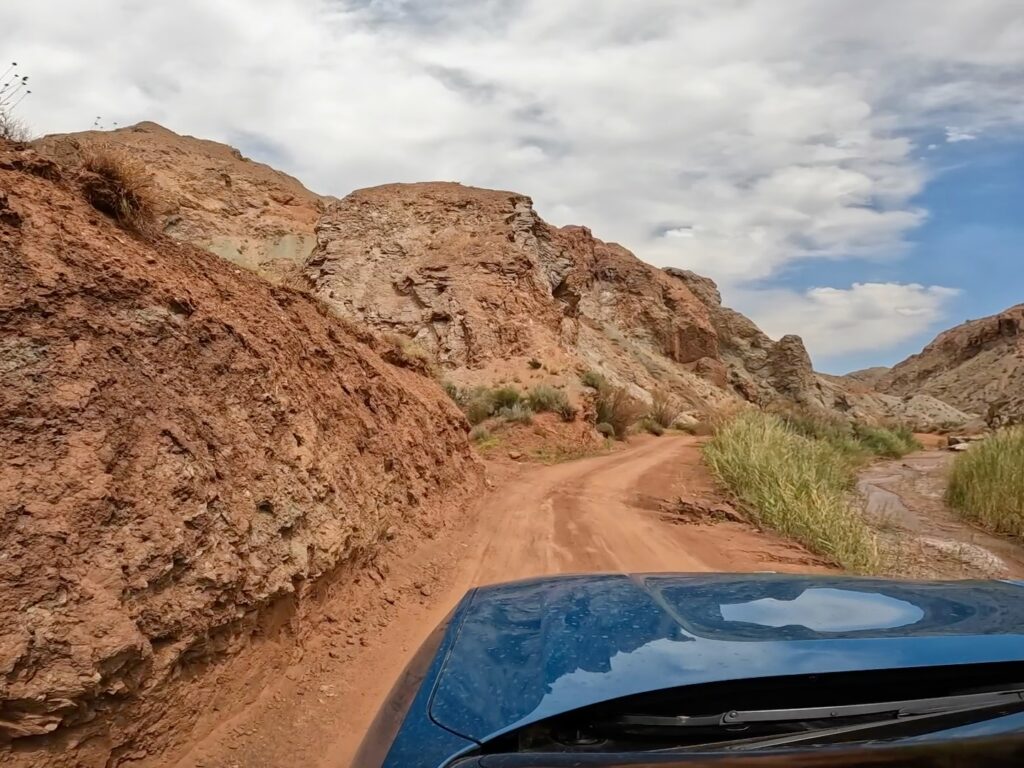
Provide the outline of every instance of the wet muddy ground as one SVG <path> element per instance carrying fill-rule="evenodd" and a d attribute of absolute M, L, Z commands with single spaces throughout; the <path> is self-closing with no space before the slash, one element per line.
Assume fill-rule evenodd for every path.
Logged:
<path fill-rule="evenodd" d="M 861 474 L 857 489 L 864 497 L 865 513 L 869 521 L 878 531 L 881 544 L 890 561 L 889 568 L 891 575 L 903 578 L 1024 578 L 1024 543 L 993 536 L 961 520 L 944 502 L 945 482 L 955 454 L 943 450 L 913 453 L 901 459 L 875 463 Z"/>

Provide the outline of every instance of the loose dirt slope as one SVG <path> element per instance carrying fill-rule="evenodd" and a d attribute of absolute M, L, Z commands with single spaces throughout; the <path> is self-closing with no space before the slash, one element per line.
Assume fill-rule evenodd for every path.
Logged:
<path fill-rule="evenodd" d="M 422 535 L 437 528 L 479 484 L 478 465 L 466 440 L 464 420 L 433 381 L 383 362 L 370 335 L 354 331 L 307 296 L 271 285 L 206 252 L 162 238 L 150 244 L 126 232 L 86 205 L 71 174 L 23 149 L 0 144 L 0 508 L 4 536 L 0 567 L 0 732 L 25 764 L 110 765 L 156 753 L 182 735 L 204 707 L 203 672 L 248 644 L 254 630 L 273 635 L 267 618 L 272 607 L 282 624 L 318 579 L 373 555 L 380 539 L 413 527 Z"/>

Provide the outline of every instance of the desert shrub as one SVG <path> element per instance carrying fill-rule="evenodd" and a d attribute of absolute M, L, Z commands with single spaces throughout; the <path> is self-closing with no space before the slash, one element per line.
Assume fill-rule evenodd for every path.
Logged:
<path fill-rule="evenodd" d="M 559 404 L 555 411 L 564 422 L 572 422 L 576 420 L 579 412 L 578 408 L 566 400 L 565 402 Z"/>
<path fill-rule="evenodd" d="M 531 358 L 528 362 L 528 367 L 533 370 L 538 370 L 544 366 L 540 361 L 535 358 Z"/>
<path fill-rule="evenodd" d="M 0 139 L 17 143 L 24 143 L 31 140 L 31 134 L 27 126 L 24 122 L 13 117 L 0 106 Z"/>
<path fill-rule="evenodd" d="M 442 382 L 442 387 L 451 400 L 461 407 L 465 404 L 466 391 L 450 381 L 447 380 Z"/>
<path fill-rule="evenodd" d="M 581 381 L 584 386 L 597 390 L 599 390 L 607 386 L 607 381 L 603 375 L 596 371 L 592 370 L 589 370 L 581 375 Z"/>
<path fill-rule="evenodd" d="M 611 424 L 615 432 L 615 436 L 619 439 L 625 439 L 629 429 L 643 415 L 645 407 L 628 393 L 625 388 L 606 385 L 599 389 L 595 403 L 596 411 L 596 422 Z"/>
<path fill-rule="evenodd" d="M 487 427 L 481 424 L 472 428 L 469 434 L 470 439 L 474 442 L 481 442 L 489 439 L 491 434 Z"/>
<path fill-rule="evenodd" d="M 536 412 L 560 412 L 560 409 L 568 405 L 568 398 L 565 392 L 547 385 L 540 385 L 530 390 L 526 396 L 526 400 L 530 407 Z"/>
<path fill-rule="evenodd" d="M 664 428 L 671 427 L 680 416 L 682 409 L 678 401 L 667 392 L 660 390 L 656 390 L 652 396 L 652 403 L 648 413 L 649 419 Z"/>
<path fill-rule="evenodd" d="M 151 226 L 155 215 L 155 189 L 152 176 L 144 164 L 124 153 L 107 148 L 94 151 L 85 157 L 82 168 L 89 173 L 83 177 L 82 186 L 85 196 L 93 207 L 112 217 L 125 227 L 138 231 L 146 230 Z"/>
<path fill-rule="evenodd" d="M 470 424 L 477 425 L 493 415 L 497 408 L 493 398 L 491 390 L 485 387 L 477 387 L 468 391 L 463 390 L 461 406 Z"/>
<path fill-rule="evenodd" d="M 946 493 L 949 504 L 965 518 L 997 533 L 1024 537 L 1024 427 L 1012 427 L 1001 431 L 974 445 L 955 459 Z"/>
<path fill-rule="evenodd" d="M 490 395 L 496 409 L 510 407 L 519 404 L 522 399 L 522 394 L 515 386 L 503 386 L 492 389 Z"/>
<path fill-rule="evenodd" d="M 641 426 L 645 431 L 656 436 L 662 436 L 666 429 L 656 420 L 650 417 L 645 417 L 641 422 Z"/>
<path fill-rule="evenodd" d="M 904 428 L 891 428 L 858 424 L 854 424 L 853 429 L 853 434 L 860 445 L 871 454 L 891 458 L 899 458 L 921 447 L 919 443 L 910 431 Z"/>
<path fill-rule="evenodd" d="M 813 551 L 852 571 L 868 573 L 879 570 L 880 562 L 874 535 L 852 505 L 850 497 L 859 461 L 832 440 L 809 437 L 799 433 L 779 416 L 756 411 L 746 411 L 720 427 L 704 449 L 705 460 L 715 475 L 743 501 L 760 524 L 802 543 Z"/>
<path fill-rule="evenodd" d="M 499 408 L 496 415 L 508 422 L 523 424 L 528 424 L 532 423 L 534 413 L 529 406 L 521 402 Z"/>
<path fill-rule="evenodd" d="M 610 424 L 606 422 L 601 422 L 596 425 L 597 432 L 608 438 L 615 438 L 615 428 Z"/>
<path fill-rule="evenodd" d="M 385 339 L 391 344 L 391 349 L 384 352 L 382 356 L 390 363 L 397 366 L 417 371 L 424 374 L 433 376 L 437 373 L 433 357 L 430 352 L 413 339 L 398 333 L 385 333 Z M 457 388 L 455 388 L 455 395 L 459 394 Z"/>

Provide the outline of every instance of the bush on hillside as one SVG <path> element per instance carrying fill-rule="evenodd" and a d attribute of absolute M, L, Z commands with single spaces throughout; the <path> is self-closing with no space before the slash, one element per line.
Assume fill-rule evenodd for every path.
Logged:
<path fill-rule="evenodd" d="M 596 424 L 596 431 L 600 434 L 608 438 L 615 438 L 615 428 L 611 424 L 604 422 Z"/>
<path fill-rule="evenodd" d="M 526 401 L 534 412 L 551 412 L 556 413 L 566 422 L 574 421 L 578 413 L 578 409 L 570 403 L 568 397 L 565 392 L 548 385 L 541 385 L 530 390 L 526 397 Z"/>
<path fill-rule="evenodd" d="M 468 421 L 474 425 L 479 424 L 492 416 L 497 409 L 490 391 L 486 388 L 476 388 L 463 394 L 462 407 Z"/>
<path fill-rule="evenodd" d="M 26 124 L 10 115 L 9 113 L 0 108 L 0 139 L 16 143 L 25 143 L 31 141 L 31 134 Z"/>
<path fill-rule="evenodd" d="M 519 404 L 522 399 L 522 394 L 515 386 L 503 386 L 491 389 L 490 396 L 496 409 L 510 407 Z"/>
<path fill-rule="evenodd" d="M 653 393 L 651 406 L 648 412 L 648 418 L 664 428 L 669 428 L 676 422 L 682 412 L 682 408 L 678 401 L 668 392 L 661 390 L 657 390 Z"/>
<path fill-rule="evenodd" d="M 1024 427 L 1014 427 L 1003 430 L 976 444 L 955 459 L 947 491 L 947 502 L 965 518 L 997 533 L 1024 537 Z"/>
<path fill-rule="evenodd" d="M 599 390 L 607 386 L 607 381 L 603 375 L 596 371 L 592 370 L 587 370 L 581 377 L 581 381 L 584 386 L 597 390 Z"/>
<path fill-rule="evenodd" d="M 665 432 L 665 428 L 657 421 L 650 417 L 645 417 L 641 422 L 641 426 L 645 431 L 656 436 L 662 436 Z"/>
<path fill-rule="evenodd" d="M 595 403 L 596 411 L 596 423 L 608 423 L 613 427 L 615 435 L 620 440 L 625 439 L 630 427 L 638 421 L 644 413 L 646 407 L 630 395 L 624 387 L 614 387 L 607 384 L 598 390 Z"/>
<path fill-rule="evenodd" d="M 87 199 L 94 208 L 112 217 L 124 227 L 137 231 L 144 231 L 150 229 L 155 217 L 155 188 L 152 176 L 141 162 L 123 153 L 107 148 L 94 151 L 85 157 L 82 168 L 88 173 L 82 178 L 82 189 Z"/>
<path fill-rule="evenodd" d="M 757 521 L 766 527 L 799 541 L 813 551 L 853 572 L 875 572 L 880 566 L 875 538 L 849 500 L 859 461 L 830 438 L 818 439 L 800 434 L 780 416 L 748 410 L 721 426 L 704 449 L 705 460 L 715 475 L 746 504 Z"/>
<path fill-rule="evenodd" d="M 518 402 L 514 404 L 500 408 L 496 415 L 508 422 L 523 424 L 528 424 L 532 423 L 534 412 L 524 403 Z"/>
<path fill-rule="evenodd" d="M 430 352 L 413 339 L 398 333 L 386 333 L 385 338 L 391 345 L 391 349 L 385 351 L 382 355 L 387 362 L 397 366 L 417 371 L 432 377 L 436 372 L 434 359 Z M 450 383 L 445 383 L 445 389 L 452 397 L 452 393 L 449 389 Z M 459 394 L 455 388 L 455 395 Z"/>

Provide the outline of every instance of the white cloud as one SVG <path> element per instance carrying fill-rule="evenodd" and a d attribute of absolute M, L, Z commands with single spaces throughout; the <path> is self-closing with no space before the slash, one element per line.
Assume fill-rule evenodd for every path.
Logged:
<path fill-rule="evenodd" d="M 150 119 L 182 132 L 224 141 L 297 175 L 316 191 L 341 195 L 357 187 L 396 181 L 443 179 L 527 192 L 549 221 L 589 225 L 598 236 L 623 243 L 654 264 L 690 267 L 729 285 L 772 278 L 799 260 L 894 257 L 927 214 L 913 203 L 928 177 L 911 138 L 951 127 L 948 141 L 1021 129 L 1024 113 L 1018 87 L 1024 74 L 1024 24 L 1017 0 L 734 0 L 710 3 L 703 0 L 437 0 L 180 0 L 174 4 L 132 0 L 4 0 L 0 5 L 0 55 L 19 59 L 36 92 L 19 109 L 42 132 L 84 130 L 101 114 L 106 125 Z"/>
<path fill-rule="evenodd" d="M 806 345 L 814 360 L 823 360 L 857 352 L 888 349 L 930 330 L 943 317 L 949 303 L 959 292 L 947 287 L 892 283 L 856 283 L 847 289 L 824 287 L 801 292 L 779 289 L 738 293 L 734 298 L 768 334 L 777 338 L 800 327 Z"/>
<path fill-rule="evenodd" d="M 947 143 L 953 143 L 969 141 L 973 141 L 977 139 L 977 135 L 965 129 L 951 126 L 947 126 L 945 130 L 946 138 Z"/>

